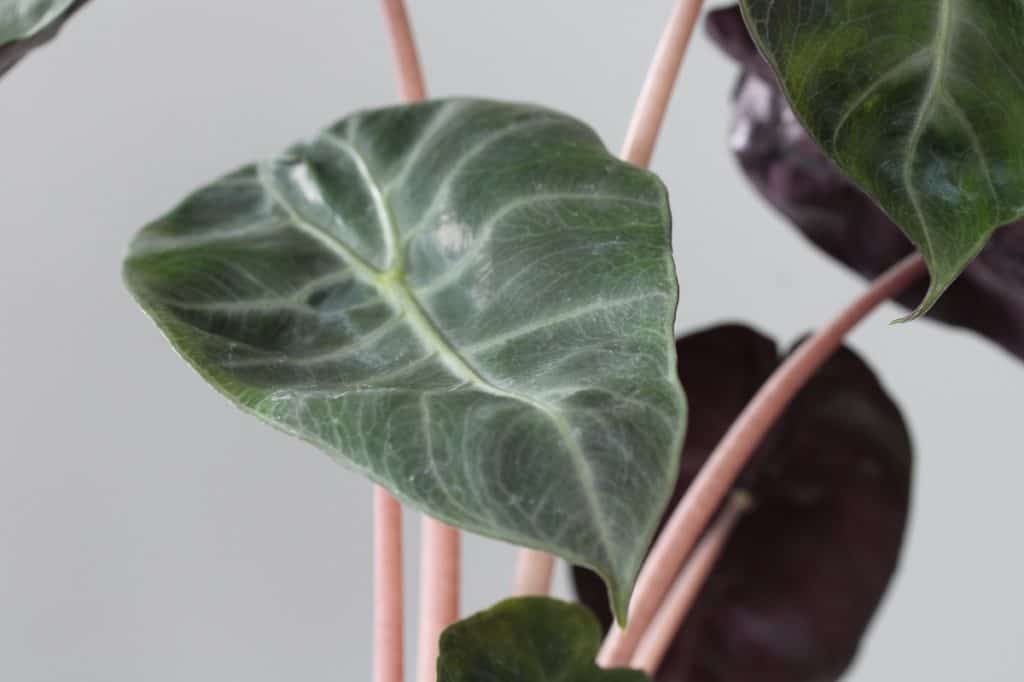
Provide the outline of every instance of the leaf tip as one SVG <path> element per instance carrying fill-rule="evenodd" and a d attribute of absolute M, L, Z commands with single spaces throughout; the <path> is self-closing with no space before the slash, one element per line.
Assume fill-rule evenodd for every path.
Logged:
<path fill-rule="evenodd" d="M 622 580 L 611 572 L 603 569 L 599 570 L 593 567 L 587 567 L 600 578 L 604 585 L 608 599 L 608 604 L 610 608 L 614 623 L 624 629 L 628 620 L 628 614 L 631 597 L 632 585 L 627 582 L 628 586 L 624 589 Z"/>
<path fill-rule="evenodd" d="M 938 275 L 933 265 L 929 264 L 930 278 L 929 287 L 923 299 L 911 313 L 891 321 L 891 325 L 905 324 L 916 320 L 928 314 L 947 289 L 956 279 L 960 272 L 960 268 L 949 275 Z"/>

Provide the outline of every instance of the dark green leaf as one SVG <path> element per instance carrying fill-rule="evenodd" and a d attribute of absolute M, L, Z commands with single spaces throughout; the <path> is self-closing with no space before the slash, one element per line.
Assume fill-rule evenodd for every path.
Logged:
<path fill-rule="evenodd" d="M 602 670 L 593 663 L 600 645 L 601 630 L 593 615 L 583 607 L 546 598 L 531 597 L 508 600 L 447 628 L 441 637 L 438 664 L 438 682 L 648 682 L 649 678 L 640 671 L 618 669 Z"/>
<path fill-rule="evenodd" d="M 707 23 L 708 31 L 721 48 L 739 61 L 744 69 L 735 91 L 731 146 L 746 176 L 769 202 L 792 222 L 810 241 L 869 280 L 874 279 L 911 252 L 913 247 L 887 215 L 828 159 L 797 120 L 765 61 L 758 53 L 740 15 L 738 6 L 711 11 Z M 984 249 L 928 313 L 930 318 L 979 332 L 1024 360 L 1024 268 L 1024 221 L 1018 221 L 998 230 Z M 926 292 L 923 283 L 899 295 L 899 302 L 912 309 Z"/>
<path fill-rule="evenodd" d="M 909 507 L 912 454 L 909 437 L 900 412 L 868 367 L 848 349 L 835 354 L 799 394 L 757 452 L 738 484 L 753 493 L 756 506 L 740 521 L 711 576 L 655 676 L 659 682 L 826 682 L 838 679 L 848 667 L 897 565 Z M 680 497 L 737 415 L 781 361 L 773 342 L 747 327 L 723 325 L 679 340 L 680 372 L 693 408 L 676 498 Z M 610 624 L 610 613 L 597 576 L 577 568 L 575 575 L 580 598 Z"/>
<path fill-rule="evenodd" d="M 89 0 L 0 0 L 0 75 L 8 70 L 28 52 L 54 38 L 63 24 L 70 16 L 84 5 Z"/>
<path fill-rule="evenodd" d="M 196 192 L 171 213 L 145 228 L 132 245 L 125 269 L 127 285 L 182 355 L 212 384 L 243 409 L 322 448 L 436 518 L 469 530 L 552 552 L 592 567 L 605 577 L 623 612 L 637 570 L 674 483 L 684 419 L 683 397 L 676 375 L 672 328 L 677 295 L 666 193 L 656 176 L 613 159 L 590 129 L 572 118 L 532 106 L 454 99 L 355 114 L 275 159 L 246 167 Z"/>
<path fill-rule="evenodd" d="M 1024 127 L 1024 52 L 1019 39 L 1024 30 L 1024 6 L 1007 2 L 849 0 L 741 0 L 755 40 L 777 73 L 797 114 L 828 155 L 884 209 L 920 249 L 931 271 L 932 283 L 916 314 L 925 313 L 981 249 L 995 229 L 1024 216 Z"/>

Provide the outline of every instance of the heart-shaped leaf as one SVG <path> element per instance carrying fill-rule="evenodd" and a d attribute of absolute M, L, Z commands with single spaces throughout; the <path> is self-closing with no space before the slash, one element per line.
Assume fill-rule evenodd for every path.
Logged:
<path fill-rule="evenodd" d="M 213 385 L 247 412 L 323 448 L 421 510 L 455 526 L 566 556 L 603 574 L 623 614 L 636 572 L 675 482 L 684 417 L 672 332 L 677 294 L 666 192 L 656 176 L 612 158 L 591 130 L 572 118 L 533 106 L 454 99 L 358 113 L 275 159 L 246 167 L 193 194 L 171 213 L 146 227 L 133 242 L 124 270 L 128 287 L 182 355 Z"/>
<path fill-rule="evenodd" d="M 541 597 L 527 597 L 503 601 L 492 608 L 446 628 L 441 638 L 438 665 L 438 682 L 646 682 L 650 679 L 640 671 L 620 669 L 602 670 L 593 663 L 600 645 L 601 633 L 600 627 L 593 615 L 581 606 Z"/>
<path fill-rule="evenodd" d="M 814 2 L 778 2 L 774 0 L 741 0 L 753 37 L 779 76 L 794 110 L 827 154 L 892 217 L 920 250 L 932 273 L 931 285 L 916 314 L 925 313 L 981 249 L 995 229 L 1024 216 L 1024 157 L 1019 152 L 1024 141 L 1024 53 L 1019 38 L 1024 31 L 1024 14 L 1017 3 L 926 0 L 911 3 L 886 0 L 821 0 Z"/>
<path fill-rule="evenodd" d="M 909 437 L 901 415 L 869 368 L 848 349 L 839 351 L 804 388 L 763 443 L 737 485 L 754 493 L 755 507 L 741 521 L 655 677 L 660 682 L 822 682 L 838 679 L 848 666 L 897 565 L 909 504 L 912 453 Z M 683 470 L 675 497 L 682 494 L 738 413 L 781 361 L 772 342 L 749 328 L 723 325 L 679 340 L 680 370 L 691 404 L 691 423 L 683 455 Z M 610 613 L 597 576 L 577 568 L 575 574 L 579 596 L 609 624 Z"/>
<path fill-rule="evenodd" d="M 744 171 L 755 187 L 813 243 L 869 280 L 875 278 L 911 252 L 913 247 L 887 215 L 828 159 L 797 120 L 765 61 L 758 53 L 740 15 L 738 6 L 710 12 L 707 24 L 709 33 L 722 49 L 742 63 L 743 73 L 735 92 L 731 145 Z M 1018 264 L 1024 261 L 1024 222 L 1018 221 L 998 230 L 984 249 L 929 312 L 931 318 L 973 330 L 984 335 L 1024 360 L 1024 271 Z M 924 296 L 924 285 L 905 291 L 897 300 L 911 309 Z"/>
<path fill-rule="evenodd" d="M 70 16 L 84 5 L 89 0 L 0 0 L 0 75 L 8 70 L 28 52 L 54 38 L 63 24 Z"/>

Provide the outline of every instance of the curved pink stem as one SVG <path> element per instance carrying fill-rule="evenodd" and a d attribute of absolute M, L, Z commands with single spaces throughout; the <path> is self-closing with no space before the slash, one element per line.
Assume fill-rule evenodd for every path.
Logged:
<path fill-rule="evenodd" d="M 725 547 L 736 525 L 752 504 L 749 494 L 742 490 L 733 493 L 718 517 L 704 535 L 675 581 L 664 602 L 638 645 L 630 664 L 631 668 L 643 670 L 653 677 L 656 673 L 668 648 L 676 637 L 686 617 Z"/>
<path fill-rule="evenodd" d="M 423 100 L 426 96 L 424 79 L 412 30 L 404 0 L 382 0 L 382 7 L 389 27 L 394 61 L 397 69 L 402 100 L 408 102 Z"/>
<path fill-rule="evenodd" d="M 613 625 L 598 657 L 599 665 L 615 667 L 627 664 L 685 559 L 690 555 L 698 538 L 762 439 L 795 395 L 840 345 L 849 331 L 881 303 L 904 290 L 927 271 L 923 260 L 916 254 L 905 258 L 876 280 L 871 287 L 830 323 L 804 342 L 776 371 L 761 388 L 720 442 L 674 511 L 654 545 L 638 577 L 629 611 L 629 624 L 625 630 Z"/>
<path fill-rule="evenodd" d="M 621 154 L 624 160 L 641 167 L 648 167 L 682 63 L 704 0 L 677 0 L 676 4 L 659 42 L 631 120 Z"/>

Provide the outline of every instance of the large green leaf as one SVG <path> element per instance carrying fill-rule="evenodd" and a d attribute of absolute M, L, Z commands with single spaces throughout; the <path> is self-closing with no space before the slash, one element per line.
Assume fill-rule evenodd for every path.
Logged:
<path fill-rule="evenodd" d="M 621 617 L 640 562 L 676 478 L 685 407 L 676 375 L 672 329 L 677 295 L 666 193 L 656 176 L 612 158 L 591 130 L 574 119 L 538 107 L 455 99 L 358 113 L 270 161 L 244 167 L 193 194 L 171 213 L 145 228 L 132 244 L 125 271 L 127 285 L 183 356 L 212 384 L 248 412 L 313 443 L 437 518 L 472 531 L 553 552 L 594 568 L 607 580 Z"/>
<path fill-rule="evenodd" d="M 778 73 L 794 109 L 829 156 L 880 204 L 920 249 L 931 271 L 932 284 L 917 314 L 927 310 L 985 244 L 993 230 L 1024 216 L 1024 44 L 1024 4 L 1007 0 L 742 0 L 744 14 L 758 45 Z"/>
<path fill-rule="evenodd" d="M 508 600 L 447 628 L 441 637 L 438 664 L 438 682 L 648 682 L 649 678 L 640 671 L 620 669 L 602 670 L 593 663 L 601 642 L 601 629 L 594 615 L 585 607 L 540 597 L 530 597 Z"/>

